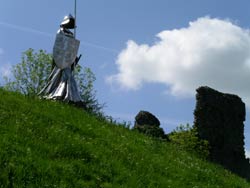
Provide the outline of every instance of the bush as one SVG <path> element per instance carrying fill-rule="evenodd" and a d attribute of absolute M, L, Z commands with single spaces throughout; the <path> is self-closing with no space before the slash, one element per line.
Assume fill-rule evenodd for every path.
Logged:
<path fill-rule="evenodd" d="M 52 69 L 52 55 L 43 50 L 36 52 L 31 48 L 22 53 L 21 62 L 12 67 L 13 81 L 9 78 L 5 77 L 6 83 L 4 87 L 6 90 L 19 92 L 27 96 L 34 97 L 38 95 L 38 94 L 46 84 Z M 96 79 L 94 74 L 90 68 L 82 67 L 78 64 L 74 69 L 75 79 L 79 88 L 79 92 L 83 101 L 85 105 L 86 110 L 91 113 L 97 115 L 102 114 L 101 110 L 102 110 L 103 106 L 104 105 L 100 104 L 96 98 L 96 92 L 94 89 L 93 84 Z"/>
<path fill-rule="evenodd" d="M 209 156 L 209 145 L 208 141 L 199 139 L 197 130 L 195 127 L 191 127 L 188 123 L 187 125 L 181 125 L 168 135 L 171 142 L 181 149 L 185 150 L 194 154 L 202 158 L 207 159 Z"/>
<path fill-rule="evenodd" d="M 99 116 L 103 116 L 103 114 L 102 109 L 104 108 L 104 104 L 100 104 L 97 99 L 96 96 L 96 90 L 94 90 L 94 83 L 96 79 L 95 75 L 94 74 L 90 68 L 84 67 L 84 68 L 79 65 L 78 64 L 75 70 L 75 78 L 79 88 L 79 92 L 82 99 L 86 107 L 86 110 L 94 115 Z"/>
<path fill-rule="evenodd" d="M 149 136 L 156 138 L 166 139 L 167 138 L 162 128 L 156 126 L 144 125 L 136 125 L 138 126 L 134 127 L 134 130 L 138 130 L 137 131 L 146 135 Z"/>
<path fill-rule="evenodd" d="M 21 62 L 13 66 L 12 69 L 13 81 L 9 78 L 5 77 L 6 82 L 7 82 L 4 87 L 6 90 L 19 92 L 27 96 L 36 96 L 41 89 L 45 86 L 46 82 L 47 79 L 50 73 L 51 69 L 52 55 L 48 54 L 43 50 L 38 50 L 40 51 L 35 53 L 33 49 L 29 49 L 22 53 L 22 55 Z"/>

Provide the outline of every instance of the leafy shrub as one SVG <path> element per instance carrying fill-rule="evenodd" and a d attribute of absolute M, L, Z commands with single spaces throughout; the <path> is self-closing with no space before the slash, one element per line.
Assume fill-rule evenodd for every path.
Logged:
<path fill-rule="evenodd" d="M 43 50 L 36 52 L 31 48 L 22 53 L 21 62 L 17 64 L 12 67 L 13 81 L 9 78 L 5 77 L 6 83 L 4 87 L 6 90 L 19 92 L 27 96 L 35 97 L 42 89 L 46 84 L 48 78 L 52 69 L 52 55 Z M 100 104 L 96 98 L 96 92 L 93 85 L 96 78 L 94 74 L 91 69 L 86 67 L 82 67 L 78 64 L 74 69 L 74 73 L 75 79 L 79 88 L 79 92 L 83 101 L 85 105 L 86 110 L 91 113 L 97 115 L 102 114 L 101 110 L 102 110 L 103 106 L 104 105 Z"/>
<path fill-rule="evenodd" d="M 134 127 L 134 130 L 138 130 L 137 131 L 146 135 L 149 136 L 156 138 L 166 139 L 167 137 L 164 132 L 163 129 L 157 126 L 145 125 L 136 125 L 138 126 Z"/>
<path fill-rule="evenodd" d="M 209 145 L 208 141 L 199 139 L 198 136 L 197 128 L 193 127 L 188 124 L 186 125 L 182 125 L 178 126 L 175 130 L 168 135 L 171 142 L 181 149 L 185 150 L 194 154 L 202 158 L 207 159 L 209 156 Z"/>
<path fill-rule="evenodd" d="M 48 54 L 43 50 L 38 50 L 40 51 L 35 53 L 33 49 L 29 49 L 22 53 L 21 62 L 13 66 L 12 69 L 13 81 L 9 78 L 5 77 L 6 82 L 7 82 L 4 87 L 6 89 L 10 91 L 14 91 L 19 92 L 27 96 L 36 96 L 46 84 L 46 81 L 50 73 L 51 69 L 52 55 Z"/>
<path fill-rule="evenodd" d="M 129 121 L 124 121 L 126 120 L 119 121 L 119 119 L 116 119 L 111 116 L 105 116 L 103 113 L 103 115 L 98 117 L 99 120 L 102 121 L 103 121 L 110 124 L 125 128 L 126 129 L 131 130 L 131 126 L 133 124 Z"/>
<path fill-rule="evenodd" d="M 86 67 L 84 67 L 84 68 L 79 65 L 77 65 L 75 69 L 75 78 L 79 88 L 79 91 L 80 95 L 86 106 L 87 111 L 97 116 L 102 116 L 103 114 L 102 109 L 104 108 L 104 104 L 100 104 L 96 97 L 96 90 L 94 90 L 94 83 L 96 79 L 95 75 L 94 74 L 90 68 Z"/>

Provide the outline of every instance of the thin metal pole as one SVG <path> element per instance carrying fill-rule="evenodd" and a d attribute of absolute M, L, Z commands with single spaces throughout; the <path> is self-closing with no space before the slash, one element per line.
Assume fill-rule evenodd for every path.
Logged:
<path fill-rule="evenodd" d="M 77 9 L 76 11 L 77 4 L 76 0 L 75 1 L 75 5 L 74 3 L 75 7 L 74 5 L 74 11 L 75 23 L 74 34 L 75 39 L 76 37 L 76 13 Z"/>

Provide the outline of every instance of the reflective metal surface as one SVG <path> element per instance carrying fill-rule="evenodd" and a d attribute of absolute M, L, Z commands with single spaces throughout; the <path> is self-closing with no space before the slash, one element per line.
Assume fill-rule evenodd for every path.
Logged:
<path fill-rule="evenodd" d="M 60 27 L 65 27 L 63 28 L 71 29 L 75 28 L 75 19 L 70 13 L 69 15 L 64 17 L 64 19 L 61 24 Z"/>
<path fill-rule="evenodd" d="M 78 102 L 82 100 L 78 91 L 78 90 L 76 82 L 73 76 L 71 68 L 61 69 L 55 66 L 50 75 L 48 83 L 45 87 L 40 93 L 45 99 L 51 99 L 60 100 L 68 102 L 70 101 L 74 102 Z"/>
<path fill-rule="evenodd" d="M 55 65 L 48 79 L 48 83 L 42 90 L 39 95 L 46 99 L 51 99 L 60 100 L 68 102 L 77 102 L 82 101 L 78 90 L 77 84 L 74 78 L 73 72 L 75 64 L 77 64 L 76 60 L 78 60 L 77 56 L 77 52 L 79 47 L 80 41 L 74 38 L 73 33 L 66 28 L 62 24 L 61 27 L 56 37 L 56 38 L 53 50 L 53 62 Z"/>
<path fill-rule="evenodd" d="M 56 35 L 56 38 L 53 50 L 53 57 L 55 62 L 57 66 L 58 67 L 62 69 L 69 67 L 73 64 L 78 52 L 80 41 L 66 35 L 62 33 L 60 33 Z"/>

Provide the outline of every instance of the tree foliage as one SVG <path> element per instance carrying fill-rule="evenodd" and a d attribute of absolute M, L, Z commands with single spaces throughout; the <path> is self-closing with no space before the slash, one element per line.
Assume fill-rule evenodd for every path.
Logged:
<path fill-rule="evenodd" d="M 168 135 L 170 141 L 174 144 L 181 149 L 185 150 L 194 154 L 202 158 L 207 159 L 209 156 L 209 145 L 208 141 L 199 139 L 198 137 L 198 133 L 196 128 L 191 126 L 188 124 L 186 125 L 182 125 L 178 126 L 175 130 Z"/>
<path fill-rule="evenodd" d="M 25 95 L 31 96 L 35 96 L 42 89 L 46 83 L 46 80 L 51 70 L 52 55 L 48 54 L 43 50 L 38 50 L 40 51 L 35 53 L 33 49 L 28 49 L 27 51 L 23 52 L 21 60 L 21 62 L 17 64 L 12 67 L 13 81 L 9 78 L 4 78 L 7 82 L 4 88 L 11 91 L 15 91 L 20 92 Z"/>
<path fill-rule="evenodd" d="M 102 113 L 101 111 L 104 106 L 104 104 L 100 104 L 97 99 L 96 96 L 96 90 L 94 90 L 94 83 L 96 79 L 95 75 L 94 74 L 91 70 L 90 68 L 86 67 L 83 68 L 79 65 L 78 64 L 75 70 L 75 77 L 77 84 L 78 82 L 79 92 L 80 94 L 82 99 L 84 102 L 87 110 L 92 113 L 98 115 L 102 115 Z"/>
<path fill-rule="evenodd" d="M 12 69 L 13 78 L 12 79 L 5 77 L 6 83 L 4 88 L 10 91 L 14 91 L 19 92 L 27 96 L 33 97 L 37 95 L 46 84 L 48 78 L 51 72 L 52 68 L 52 55 L 43 50 L 36 52 L 31 48 L 22 53 L 21 62 L 13 66 Z M 94 74 L 90 68 L 84 67 L 84 68 L 79 65 L 78 64 L 74 70 L 74 75 L 79 88 L 79 92 L 88 111 L 95 114 L 100 114 L 103 107 L 96 98 L 96 92 L 94 89 L 94 82 L 96 78 Z"/>
<path fill-rule="evenodd" d="M 138 131 L 139 132 L 151 137 L 165 139 L 167 140 L 168 139 L 166 134 L 164 132 L 162 128 L 157 126 L 143 125 L 137 125 L 139 126 L 135 126 L 133 129 Z"/>

